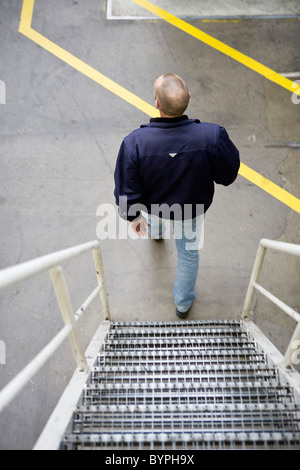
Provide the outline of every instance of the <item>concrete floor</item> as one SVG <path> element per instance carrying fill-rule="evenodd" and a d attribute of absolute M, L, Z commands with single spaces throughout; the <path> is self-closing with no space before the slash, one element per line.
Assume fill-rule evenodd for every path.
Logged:
<path fill-rule="evenodd" d="M 1 104 L 0 191 L 1 234 L 0 245 L 0 267 L 4 268 L 45 254 L 95 239 L 99 217 L 95 214 L 99 205 L 113 202 L 113 174 L 117 153 L 123 137 L 150 117 L 69 66 L 18 32 L 22 0 L 6 1 L 0 4 L 0 78 L 6 85 L 6 104 Z M 36 0 L 32 25 L 35 30 L 149 103 L 153 103 L 153 82 L 162 73 L 173 71 L 185 78 L 192 95 L 188 116 L 224 125 L 240 150 L 242 162 L 300 198 L 299 177 L 300 105 L 293 104 L 289 92 L 222 54 L 162 21 L 107 21 L 106 1 Z M 216 187 L 215 201 L 205 220 L 205 239 L 197 285 L 198 296 L 189 319 L 235 319 L 241 312 L 258 243 L 262 237 L 300 243 L 300 215 L 241 176 L 230 188 Z M 172 240 L 157 244 L 148 240 L 106 240 L 101 243 L 112 317 L 116 320 L 141 321 L 176 320 L 172 294 L 176 265 L 175 245 Z M 0 365 L 0 387 L 4 386 L 59 330 L 62 323 L 48 277 L 44 276 L 1 295 L 0 339 L 6 345 L 6 365 Z M 193 25 L 278 72 L 288 73 L 300 70 L 298 19 L 276 19 L 209 22 L 193 19 Z M 68 343 L 54 359 L 0 417 L 0 449 L 27 449 L 33 446 L 74 368 Z M 294 308 L 300 309 L 299 278 L 299 262 L 270 254 L 262 278 Z M 67 264 L 66 269 L 75 310 L 80 305 L 95 283 L 91 259 L 85 258 Z M 259 298 L 254 310 L 257 321 L 276 342 L 279 349 L 284 349 L 293 326 Z M 98 304 L 89 309 L 90 321 L 81 328 L 85 345 L 98 322 Z"/>

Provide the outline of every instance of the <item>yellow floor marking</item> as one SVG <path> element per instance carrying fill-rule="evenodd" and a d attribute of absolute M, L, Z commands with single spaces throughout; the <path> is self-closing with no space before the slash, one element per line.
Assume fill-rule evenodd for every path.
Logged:
<path fill-rule="evenodd" d="M 155 107 L 146 102 L 113 81 L 54 43 L 31 28 L 34 5 L 35 0 L 23 0 L 22 10 L 19 28 L 19 32 L 27 37 L 55 56 L 118 96 L 149 116 L 152 117 L 159 116 Z M 292 209 L 300 213 L 300 200 L 291 194 L 262 176 L 241 162 L 241 166 L 239 174 L 253 183 Z"/>
<path fill-rule="evenodd" d="M 230 57 L 263 76 L 271 81 L 272 81 L 285 88 L 291 92 L 300 95 L 300 87 L 295 87 L 295 83 L 253 59 L 200 30 L 159 7 L 156 6 L 147 0 L 130 0 L 137 4 L 181 30 L 206 44 Z"/>
<path fill-rule="evenodd" d="M 158 116 L 158 113 L 154 106 L 152 106 L 137 96 L 115 82 L 99 72 L 95 69 L 73 55 L 62 48 L 31 28 L 31 24 L 34 5 L 34 0 L 24 0 L 19 28 L 19 32 L 23 34 L 49 52 L 75 69 L 82 73 L 102 86 L 137 108 L 152 116 Z"/>
<path fill-rule="evenodd" d="M 239 174 L 274 197 L 295 211 L 300 213 L 300 199 L 297 198 L 290 193 L 253 170 L 249 167 L 242 163 L 241 164 Z"/>

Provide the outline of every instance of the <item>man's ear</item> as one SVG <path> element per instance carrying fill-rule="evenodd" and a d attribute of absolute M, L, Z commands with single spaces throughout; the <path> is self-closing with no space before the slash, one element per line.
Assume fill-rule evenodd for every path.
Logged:
<path fill-rule="evenodd" d="M 156 98 L 155 101 L 155 108 L 158 109 L 159 109 L 160 105 L 158 100 Z"/>

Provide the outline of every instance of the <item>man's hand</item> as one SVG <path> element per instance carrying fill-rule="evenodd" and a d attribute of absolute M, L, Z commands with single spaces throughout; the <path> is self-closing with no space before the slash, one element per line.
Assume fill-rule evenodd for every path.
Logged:
<path fill-rule="evenodd" d="M 147 228 L 149 225 L 146 219 L 142 216 L 136 221 L 130 222 L 130 225 L 133 231 L 137 236 L 141 237 L 147 235 Z"/>

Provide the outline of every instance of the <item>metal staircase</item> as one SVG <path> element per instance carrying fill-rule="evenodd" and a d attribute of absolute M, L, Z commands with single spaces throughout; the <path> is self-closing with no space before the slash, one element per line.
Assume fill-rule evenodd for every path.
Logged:
<path fill-rule="evenodd" d="M 130 450 L 242 449 L 300 449 L 300 407 L 296 404 L 291 386 L 281 382 L 279 371 L 274 365 L 270 365 L 265 355 L 251 338 L 240 321 L 187 321 L 171 323 L 113 323 L 96 361 L 75 412 L 61 443 L 61 450 L 115 449 Z"/>
<path fill-rule="evenodd" d="M 65 339 L 69 337 L 78 367 L 33 450 L 107 450 L 166 451 L 239 449 L 300 450 L 300 375 L 294 368 L 295 357 L 299 361 L 300 327 L 300 315 L 257 283 L 266 247 L 300 257 L 300 246 L 262 239 L 260 243 L 240 320 L 217 320 L 158 322 L 114 322 L 110 315 L 99 242 L 91 242 L 0 271 L 0 289 L 6 289 L 45 271 L 49 271 L 65 325 L 52 341 L 0 392 L 0 413 L 54 354 Z M 254 290 L 264 295 L 296 321 L 296 327 L 285 355 L 281 354 L 248 317 Z M 97 286 L 74 314 L 61 263 L 91 251 L 93 255 Z M 104 320 L 99 326 L 87 350 L 83 352 L 77 322 L 99 293 Z"/>

